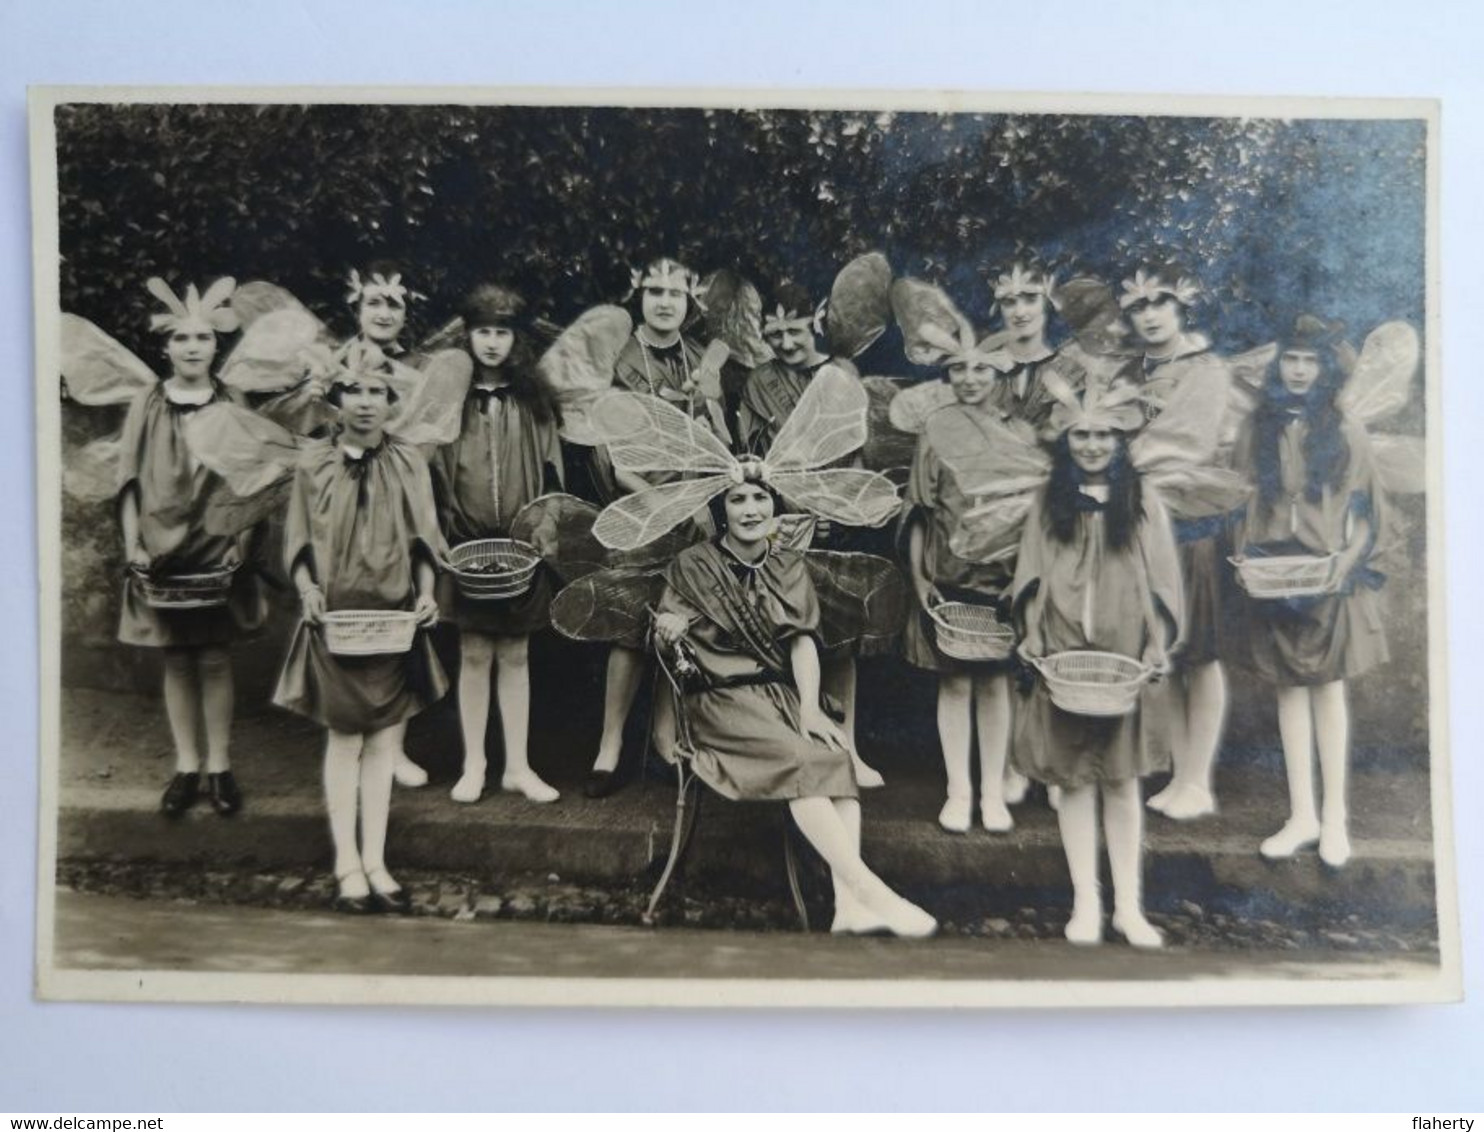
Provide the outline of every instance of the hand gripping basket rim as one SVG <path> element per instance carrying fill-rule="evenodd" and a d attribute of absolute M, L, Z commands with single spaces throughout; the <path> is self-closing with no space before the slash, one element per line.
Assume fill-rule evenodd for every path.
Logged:
<path fill-rule="evenodd" d="M 1097 717 L 1114 717 L 1129 714 L 1137 704 L 1139 692 L 1153 670 L 1126 656 L 1094 650 L 1070 650 L 1035 659 L 1033 663 L 1040 673 L 1055 706 L 1069 713 Z M 1100 673 L 1112 679 L 1085 679 Z M 1079 670 L 1080 679 L 1072 676 L 1068 670 Z"/>
<path fill-rule="evenodd" d="M 179 610 L 220 607 L 228 603 L 232 583 L 238 567 L 234 565 L 218 567 L 212 570 L 182 574 L 151 575 L 149 571 L 131 566 L 130 571 L 146 604 L 151 608 Z"/>
<path fill-rule="evenodd" d="M 390 655 L 409 652 L 417 632 L 417 616 L 413 612 L 380 610 L 338 610 L 324 613 L 323 630 L 326 646 L 332 654 L 340 656 Z"/>
<path fill-rule="evenodd" d="M 1260 556 L 1254 557 L 1237 556 L 1227 559 L 1235 569 L 1248 596 L 1260 600 L 1278 600 L 1288 598 L 1326 595 L 1337 555 L 1313 555 Z"/>
<path fill-rule="evenodd" d="M 937 649 L 945 655 L 955 659 L 971 661 L 995 661 L 1008 659 L 1014 649 L 1016 637 L 1012 627 L 999 619 L 993 607 L 951 600 L 932 606 L 926 611 L 934 623 Z M 967 621 L 980 623 L 982 628 L 954 622 L 955 617 L 964 617 Z"/>
<path fill-rule="evenodd" d="M 463 596 L 476 600 L 504 600 L 520 596 L 529 590 L 541 560 L 538 550 L 531 544 L 520 540 L 495 538 L 468 541 L 450 550 L 448 561 L 458 589 Z M 494 573 L 473 573 L 459 567 L 497 562 L 507 567 Z"/>

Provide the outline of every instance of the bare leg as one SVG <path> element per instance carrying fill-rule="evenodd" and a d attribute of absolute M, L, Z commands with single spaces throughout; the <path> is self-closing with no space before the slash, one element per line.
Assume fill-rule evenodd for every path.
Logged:
<path fill-rule="evenodd" d="M 468 630 L 460 630 L 460 670 L 458 684 L 459 711 L 463 745 L 463 764 L 460 778 L 451 790 L 452 800 L 463 803 L 478 802 L 484 788 L 487 768 L 486 743 L 487 724 L 490 708 L 490 682 L 495 653 L 494 639 L 486 634 Z"/>
<path fill-rule="evenodd" d="M 544 781 L 530 768 L 528 745 L 530 706 L 530 684 L 527 636 L 495 637 L 496 691 L 500 712 L 505 759 L 501 786 L 503 790 L 518 792 L 533 802 L 548 803 L 557 801 L 560 793 Z"/>
<path fill-rule="evenodd" d="M 363 738 L 360 734 L 328 730 L 323 777 L 327 812 L 335 855 L 334 871 L 343 897 L 365 897 L 369 891 L 356 838 L 358 796 Z"/>
<path fill-rule="evenodd" d="M 981 817 L 984 829 L 993 832 L 1006 832 L 1013 828 L 1014 822 L 1006 804 L 1005 791 L 1005 772 L 1008 759 L 1012 710 L 1008 675 L 992 675 L 973 679 L 973 695 L 980 763 Z"/>
<path fill-rule="evenodd" d="M 856 748 L 856 733 L 857 669 L 854 657 L 847 655 L 822 662 L 822 690 L 841 703 L 845 716 L 843 729 L 850 743 L 852 764 L 858 787 L 865 789 L 877 788 L 884 785 L 884 780 L 879 772 L 864 762 Z"/>
<path fill-rule="evenodd" d="M 220 774 L 230 769 L 229 750 L 234 708 L 234 686 L 230 655 L 225 647 L 207 647 L 198 652 L 197 663 L 207 746 L 207 769 L 209 773 Z"/>
<path fill-rule="evenodd" d="M 1323 789 L 1322 818 L 1319 851 L 1321 859 L 1332 867 L 1340 867 L 1348 862 L 1351 850 L 1348 834 L 1347 778 L 1349 753 L 1349 716 L 1345 681 L 1338 680 L 1312 689 L 1318 750 Z"/>
<path fill-rule="evenodd" d="M 399 723 L 367 735 L 363 749 L 360 768 L 362 862 L 371 888 L 377 892 L 394 893 L 400 888 L 387 872 L 384 857 L 389 817 L 394 761 L 402 746 L 406 724 Z"/>
<path fill-rule="evenodd" d="M 1317 841 L 1320 832 L 1315 803 L 1313 772 L 1313 728 L 1311 695 L 1308 687 L 1278 687 L 1276 691 L 1278 720 L 1289 793 L 1290 816 L 1280 831 L 1262 842 L 1259 852 L 1265 857 L 1276 859 L 1291 857 L 1302 847 Z"/>
<path fill-rule="evenodd" d="M 1102 908 L 1098 869 L 1098 836 L 1095 785 L 1061 788 L 1057 814 L 1059 827 L 1073 888 L 1073 911 L 1064 933 L 1069 942 L 1085 945 L 1100 943 L 1102 938 Z"/>
<path fill-rule="evenodd" d="M 898 935 L 916 937 L 931 935 L 936 929 L 936 921 L 927 913 L 899 896 L 866 866 L 852 843 L 852 835 L 834 804 L 826 797 L 794 799 L 789 804 L 790 811 L 799 829 L 831 869 L 832 881 L 838 878 L 870 913 L 880 917 L 882 926 Z"/>
<path fill-rule="evenodd" d="M 939 824 L 948 831 L 962 833 L 970 829 L 972 814 L 972 784 L 970 774 L 970 760 L 972 740 L 972 681 L 968 675 L 946 673 L 939 676 L 937 719 L 947 781 L 947 799 L 939 815 Z"/>
<path fill-rule="evenodd" d="M 610 650 L 606 671 L 603 729 L 593 771 L 616 771 L 621 753 L 624 727 L 641 683 L 645 662 L 643 653 L 620 646 L 615 646 Z"/>
<path fill-rule="evenodd" d="M 195 649 L 167 648 L 163 652 L 165 706 L 176 754 L 176 773 L 199 773 L 201 760 L 198 743 L 198 733 L 200 726 L 200 712 Z"/>
<path fill-rule="evenodd" d="M 1145 918 L 1142 903 L 1143 809 L 1141 803 L 1138 779 L 1102 783 L 1104 824 L 1114 890 L 1114 911 L 1111 924 L 1134 946 L 1140 948 L 1158 948 L 1163 946 L 1162 934 Z"/>
<path fill-rule="evenodd" d="M 1163 806 L 1164 815 L 1176 820 L 1187 820 L 1214 813 L 1216 808 L 1213 792 L 1213 771 L 1225 718 L 1227 693 L 1224 669 L 1218 660 L 1192 668 L 1188 674 L 1188 690 L 1186 742 L 1177 748 L 1173 792 Z"/>

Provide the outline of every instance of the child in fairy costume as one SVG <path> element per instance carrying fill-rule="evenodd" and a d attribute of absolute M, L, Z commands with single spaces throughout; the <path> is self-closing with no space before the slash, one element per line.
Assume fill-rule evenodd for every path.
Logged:
<path fill-rule="evenodd" d="M 218 280 L 202 295 L 192 285 L 181 300 L 157 277 L 147 284 L 166 309 L 152 316 L 151 328 L 162 335 L 170 375 L 138 393 L 128 409 L 119 450 L 118 503 L 125 557 L 132 570 L 163 577 L 237 567 L 226 604 L 198 608 L 152 608 L 146 600 L 140 578 L 131 572 L 124 585 L 119 640 L 162 650 L 165 704 L 176 749 L 176 771 L 160 803 L 166 816 L 179 816 L 195 803 L 201 792 L 201 758 L 198 733 L 204 730 L 206 742 L 206 795 L 215 812 L 225 817 L 239 811 L 243 800 L 228 757 L 235 694 L 228 646 L 239 636 L 260 624 L 267 610 L 252 570 L 242 567 L 252 532 L 229 536 L 210 533 L 204 523 L 203 509 L 220 481 L 194 458 L 185 441 L 185 429 L 192 415 L 204 406 L 229 399 L 228 390 L 210 375 L 220 333 L 234 331 L 238 320 L 228 304 L 235 282 Z"/>
<path fill-rule="evenodd" d="M 1021 654 L 1031 660 L 1076 649 L 1115 653 L 1138 660 L 1161 674 L 1179 640 L 1183 611 L 1181 579 L 1170 520 L 1157 492 L 1146 484 L 1130 459 L 1127 437 L 1143 423 L 1135 388 L 1094 386 L 1055 409 L 1051 423 L 1057 434 L 1049 480 L 1035 498 L 1024 525 L 1010 594 L 1022 629 Z M 1062 711 L 1039 680 L 1016 715 L 1013 757 L 1022 773 L 1061 790 L 1057 816 L 1073 887 L 1073 912 L 1064 933 L 1073 943 L 1092 944 L 1102 940 L 1103 916 L 1098 871 L 1098 802 L 1100 798 L 1115 895 L 1114 928 L 1136 947 L 1160 947 L 1163 937 L 1144 917 L 1142 897 L 1142 807 L 1140 779 L 1168 764 L 1168 727 L 1161 708 L 1163 688 L 1146 684 L 1132 713 L 1102 718 Z"/>
<path fill-rule="evenodd" d="M 419 631 L 410 652 L 389 655 L 338 656 L 331 653 L 319 628 L 326 612 L 338 610 L 412 611 L 423 629 L 436 623 L 435 577 L 443 546 L 426 462 L 415 446 L 384 431 L 397 396 L 374 363 L 365 369 L 340 372 L 327 390 L 327 402 L 340 416 L 333 436 L 305 443 L 294 471 L 285 530 L 284 563 L 300 595 L 303 618 L 295 634 L 274 697 L 275 704 L 314 720 L 328 729 L 324 762 L 325 797 L 334 848 L 338 906 L 344 911 L 407 911 L 407 893 L 387 870 L 384 854 L 394 768 L 408 720 L 444 695 L 448 684 L 426 633 Z"/>
<path fill-rule="evenodd" d="M 534 373 L 526 339 L 523 298 L 507 288 L 484 284 L 470 293 L 461 312 L 475 369 L 461 411 L 458 439 L 438 449 L 431 461 L 441 524 L 450 546 L 474 540 L 509 537 L 513 519 L 527 503 L 547 492 L 562 490 L 563 468 L 555 404 Z M 536 774 L 527 761 L 530 702 L 528 651 L 529 635 L 549 625 L 553 586 L 550 572 L 541 567 L 524 595 L 502 601 L 467 598 L 451 585 L 443 594 L 444 615 L 460 629 L 459 707 L 465 749 L 463 772 L 451 795 L 458 802 L 476 802 L 485 786 L 485 744 L 493 669 L 506 761 L 500 787 L 541 803 L 556 801 L 559 793 Z"/>
<path fill-rule="evenodd" d="M 1358 395 L 1339 360 L 1337 332 L 1321 321 L 1305 315 L 1277 342 L 1276 357 L 1265 376 L 1257 406 L 1238 446 L 1238 463 L 1251 477 L 1252 490 L 1237 537 L 1238 557 L 1333 556 L 1323 593 L 1248 602 L 1250 657 L 1257 674 L 1275 686 L 1278 720 L 1289 789 L 1290 816 L 1281 829 L 1260 844 L 1263 857 L 1287 858 L 1317 841 L 1321 861 L 1338 869 L 1351 857 L 1347 797 L 1350 725 L 1348 682 L 1389 659 L 1378 593 L 1385 577 L 1376 568 L 1377 554 L 1387 532 L 1389 516 L 1382 461 L 1399 437 L 1371 438 L 1365 426 L 1364 410 L 1380 404 L 1382 416 L 1402 402 L 1418 356 L 1415 337 L 1404 324 L 1390 324 L 1367 339 L 1365 369 L 1375 389 L 1388 384 L 1397 390 L 1384 397 Z M 1313 766 L 1316 747 L 1323 788 L 1322 809 L 1316 806 Z M 1393 357 L 1389 366 L 1378 363 L 1383 354 Z"/>

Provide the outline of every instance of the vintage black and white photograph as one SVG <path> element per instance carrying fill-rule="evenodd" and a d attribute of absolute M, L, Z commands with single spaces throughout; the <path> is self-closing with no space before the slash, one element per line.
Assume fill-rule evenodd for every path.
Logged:
<path fill-rule="evenodd" d="M 969 1005 L 1444 1002 L 1459 997 L 1442 632 L 1435 103 L 1132 98 L 498 91 L 55 90 L 33 91 L 43 683 L 39 989 L 50 998 L 419 1003 Z"/>

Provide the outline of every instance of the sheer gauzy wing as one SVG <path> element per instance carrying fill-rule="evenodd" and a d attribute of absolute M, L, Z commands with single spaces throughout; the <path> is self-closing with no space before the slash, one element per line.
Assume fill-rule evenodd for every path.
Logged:
<path fill-rule="evenodd" d="M 65 312 L 60 323 L 61 373 L 66 395 L 83 405 L 98 406 L 128 404 L 142 391 L 153 386 L 158 379 L 148 366 L 129 350 L 88 320 Z"/>
<path fill-rule="evenodd" d="M 459 438 L 463 407 L 473 376 L 473 360 L 463 349 L 445 349 L 435 353 L 426 360 L 420 380 L 389 426 L 389 431 L 414 445 L 432 447 L 449 444 Z"/>
<path fill-rule="evenodd" d="M 190 415 L 184 429 L 185 441 L 193 456 L 222 479 L 222 485 L 209 496 L 203 512 L 203 522 L 209 533 L 229 536 L 238 534 L 279 511 L 285 503 L 299 457 L 299 441 L 292 433 L 244 407 L 225 402 L 214 402 Z"/>
<path fill-rule="evenodd" d="M 869 399 L 859 379 L 828 363 L 810 380 L 794 409 L 780 428 L 766 455 L 766 463 L 772 472 L 790 472 L 823 467 L 841 460 L 863 446 L 867 436 L 867 414 Z"/>
<path fill-rule="evenodd" d="M 1224 514 L 1241 504 L 1247 492 L 1243 477 L 1237 472 L 1213 462 L 1213 457 L 1224 438 L 1233 432 L 1230 418 L 1233 408 L 1231 401 L 1211 397 L 1209 388 L 1202 383 L 1183 382 L 1159 408 L 1159 415 L 1129 442 L 1130 460 L 1146 481 L 1157 490 L 1174 518 L 1195 519 Z"/>
<path fill-rule="evenodd" d="M 593 404 L 590 420 L 597 442 L 606 445 L 614 465 L 621 470 L 636 473 L 675 472 L 728 475 L 738 466 L 737 460 L 707 426 L 657 397 L 624 391 L 606 393 Z"/>
<path fill-rule="evenodd" d="M 760 334 L 762 300 L 755 286 L 731 269 L 719 269 L 704 279 L 701 289 L 706 297 L 704 320 L 709 340 L 724 342 L 729 349 L 731 358 L 749 369 L 762 364 L 774 356 Z"/>
<path fill-rule="evenodd" d="M 951 355 L 974 343 L 972 326 L 941 289 L 913 278 L 903 277 L 890 285 L 890 298 L 893 314 L 903 333 L 905 352 L 910 361 L 918 365 L 940 365 Z"/>
<path fill-rule="evenodd" d="M 941 381 L 928 381 L 901 389 L 889 405 L 889 422 L 895 429 L 914 438 L 922 433 L 930 417 L 940 409 L 956 403 L 957 399 L 948 383 Z"/>
<path fill-rule="evenodd" d="M 876 556 L 862 553 L 810 550 L 805 553 L 805 561 L 819 599 L 820 609 L 819 637 L 826 650 L 857 645 L 862 655 L 875 655 L 889 650 L 905 625 L 910 607 L 909 591 L 901 573 L 892 562 Z"/>
<path fill-rule="evenodd" d="M 853 259 L 843 267 L 834 280 L 828 300 L 826 329 L 831 351 L 837 357 L 854 358 L 870 347 L 888 328 L 892 315 L 891 296 L 892 272 L 887 258 L 879 252 L 871 252 Z"/>
<path fill-rule="evenodd" d="M 118 434 L 98 439 L 84 445 L 68 448 L 64 455 L 62 483 L 63 489 L 68 495 L 83 502 L 98 503 L 114 498 L 118 491 L 119 470 L 122 450 L 122 438 Z"/>
<path fill-rule="evenodd" d="M 632 318 L 622 307 L 605 305 L 587 310 L 560 334 L 538 363 L 538 372 L 559 402 L 562 418 L 561 432 L 564 439 L 579 445 L 594 446 L 600 442 L 590 423 L 590 411 L 598 398 L 612 388 L 616 361 L 633 330 Z"/>
<path fill-rule="evenodd" d="M 220 379 L 229 386 L 247 393 L 277 392 L 294 386 L 308 374 L 328 375 L 333 363 L 334 341 L 324 323 L 294 300 L 292 304 L 265 311 L 253 317 L 220 370 Z"/>
<path fill-rule="evenodd" d="M 1046 482 L 1051 463 L 1027 422 L 954 408 L 935 413 L 927 423 L 925 436 L 970 503 L 949 539 L 951 552 L 969 562 L 992 562 L 1012 554 L 1035 492 Z"/>
<path fill-rule="evenodd" d="M 1366 337 L 1352 373 L 1336 402 L 1342 410 L 1368 428 L 1399 412 L 1409 402 L 1420 361 L 1420 342 L 1416 331 L 1405 322 L 1391 321 L 1378 326 Z M 1427 489 L 1425 446 L 1421 437 L 1371 431 L 1370 438 L 1378 479 L 1389 494 L 1420 494 Z"/>

